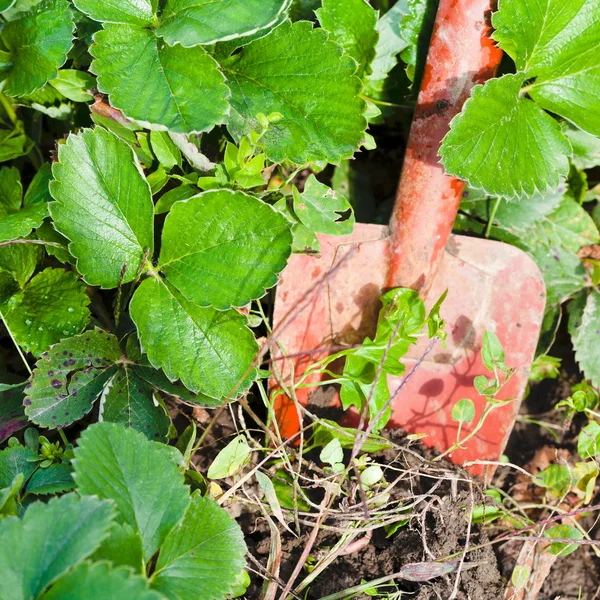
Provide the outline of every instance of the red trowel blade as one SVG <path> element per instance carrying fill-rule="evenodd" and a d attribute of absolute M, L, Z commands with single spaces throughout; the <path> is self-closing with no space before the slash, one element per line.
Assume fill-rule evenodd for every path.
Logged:
<path fill-rule="evenodd" d="M 457 425 L 451 418 L 452 407 L 460 398 L 468 397 L 474 401 L 477 412 L 472 426 L 476 423 L 485 403 L 473 386 L 474 376 L 488 374 L 479 357 L 484 330 L 495 332 L 504 346 L 507 366 L 517 369 L 498 397 L 515 401 L 490 413 L 481 429 L 466 445 L 465 450 L 455 450 L 450 457 L 456 463 L 499 460 L 513 426 L 526 385 L 540 330 L 545 306 L 545 289 L 541 273 L 530 257 L 517 248 L 498 242 L 459 236 L 451 236 L 427 300 L 429 306 L 448 288 L 441 313 L 447 324 L 448 337 L 445 348 L 439 343 L 415 372 L 393 402 L 390 426 L 402 428 L 409 433 L 427 434 L 422 443 L 444 452 L 456 441 Z M 350 237 L 319 236 L 322 252 L 319 258 L 302 255 L 293 256 L 281 279 L 277 294 L 274 319 L 278 341 L 289 359 L 277 351 L 275 364 L 288 386 L 292 367 L 297 381 L 308 365 L 329 352 L 328 348 L 359 343 L 368 335 L 372 335 L 388 275 L 390 248 L 387 227 L 359 224 Z M 299 428 L 297 409 L 288 398 L 278 395 L 275 402 L 279 426 L 285 436 L 293 435 Z M 428 340 L 423 338 L 411 351 L 406 363 L 408 370 L 423 353 Z M 297 397 L 303 405 L 309 402 L 309 388 L 296 390 Z M 356 412 L 348 412 L 343 423 L 357 424 Z M 473 474 L 483 474 L 485 465 L 471 466 Z M 395 390 L 400 380 L 389 377 L 389 390 Z M 469 432 L 469 426 L 463 426 L 463 433 Z"/>

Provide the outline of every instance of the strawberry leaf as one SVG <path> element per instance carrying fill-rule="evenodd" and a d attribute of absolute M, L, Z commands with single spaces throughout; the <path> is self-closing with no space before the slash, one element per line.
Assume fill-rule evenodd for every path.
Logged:
<path fill-rule="evenodd" d="M 120 351 L 116 337 L 96 329 L 60 342 L 43 355 L 37 363 L 26 389 L 25 412 L 32 421 L 44 427 L 55 428 L 66 426 L 87 414 L 92 408 L 93 404 L 102 392 L 106 383 L 112 376 L 116 369 L 113 365 L 120 357 Z"/>
<path fill-rule="evenodd" d="M 74 493 L 51 499 L 47 504 L 36 502 L 28 508 L 23 519 L 5 518 L 0 534 L 0 597 L 28 600 L 38 598 L 46 588 L 92 553 L 106 536 L 115 512 L 112 503 L 94 498 L 80 498 Z"/>
<path fill-rule="evenodd" d="M 590 380 L 595 387 L 600 387 L 600 354 L 597 349 L 600 339 L 600 294 L 593 289 L 588 296 L 582 313 L 571 318 L 569 323 L 576 360 L 586 379 Z"/>
<path fill-rule="evenodd" d="M 371 65 L 371 72 L 367 78 L 366 85 L 369 96 L 378 97 L 381 93 L 388 75 L 397 63 L 397 55 L 408 48 L 409 42 L 402 36 L 401 25 L 407 12 L 407 2 L 398 2 L 378 19 L 376 28 L 379 36 L 375 51 L 375 56 Z"/>
<path fill-rule="evenodd" d="M 166 442 L 168 432 L 171 422 L 169 416 L 164 407 L 153 395 L 153 387 L 141 378 L 125 364 L 113 376 L 107 383 L 102 395 L 100 403 L 99 421 L 118 423 L 141 432 L 150 439 Z"/>
<path fill-rule="evenodd" d="M 49 204 L 56 229 L 71 241 L 69 251 L 77 260 L 77 268 L 89 284 L 112 288 L 135 278 L 147 253 L 153 250 L 153 205 L 148 185 L 129 145 L 102 128 L 98 127 L 69 137 L 59 149 L 59 162 L 53 166 L 54 181 L 50 182 L 50 192 L 56 201 Z"/>
<path fill-rule="evenodd" d="M 150 560 L 162 543 L 167 535 L 180 520 L 189 504 L 189 490 L 184 484 L 183 475 L 164 447 L 148 440 L 140 433 L 117 424 L 99 423 L 89 427 L 82 433 L 73 463 L 79 493 L 85 496 L 92 495 L 113 500 L 117 506 L 121 519 L 142 535 L 145 560 Z"/>
<path fill-rule="evenodd" d="M 27 418 L 24 413 L 23 400 L 23 389 L 24 383 L 12 385 L 4 384 L 0 384 L 0 442 L 2 442 L 21 429 L 27 424 Z"/>
<path fill-rule="evenodd" d="M 527 87 L 528 93 L 540 106 L 569 120 L 590 133 L 600 136 L 600 115 L 597 109 L 597 98 L 600 93 L 600 55 L 597 51 L 600 41 L 600 4 L 595 0 L 573 0 L 567 3 L 562 0 L 548 0 L 541 2 L 534 0 L 501 0 L 498 13 L 494 14 L 493 23 L 496 30 L 494 37 L 502 48 L 515 60 L 518 69 L 536 80 Z"/>
<path fill-rule="evenodd" d="M 312 27 L 307 21 L 292 24 L 284 23 L 266 37 L 256 40 L 222 63 L 232 92 L 231 113 L 226 126 L 236 140 L 253 131 L 260 130 L 257 114 L 281 113 L 282 119 L 271 124 L 261 140 L 268 158 L 277 163 L 286 159 L 298 164 L 323 160 L 336 163 L 353 155 L 365 138 L 366 120 L 363 114 L 366 108 L 365 102 L 360 96 L 362 85 L 358 77 L 353 76 L 357 66 L 350 57 L 342 56 L 342 48 L 328 40 L 326 32 Z"/>
<path fill-rule="evenodd" d="M 73 469 L 70 465 L 62 464 L 54 464 L 46 468 L 38 468 L 28 481 L 27 486 L 27 494 L 44 495 L 60 493 L 72 490 L 75 486 L 72 476 Z"/>
<path fill-rule="evenodd" d="M 23 97 L 41 88 L 50 80 L 55 78 L 59 69 L 65 62 L 73 40 L 74 24 L 69 4 L 66 0 L 45 0 L 36 5 L 28 12 L 22 13 L 19 17 L 4 24 L 0 37 L 8 53 L 7 61 L 10 65 L 3 91 L 7 96 Z"/>
<path fill-rule="evenodd" d="M 231 40 L 267 29 L 275 25 L 291 3 L 287 0 L 230 0 L 226 2 L 213 2 L 206 0 L 168 0 L 160 16 L 160 24 L 157 30 L 157 35 L 165 40 L 170 45 L 180 44 L 185 48 L 202 44 L 212 44 L 219 41 Z"/>
<path fill-rule="evenodd" d="M 534 103 L 519 94 L 526 75 L 518 74 L 491 80 L 483 86 L 475 86 L 471 99 L 466 102 L 462 112 L 452 120 L 449 131 L 443 141 L 440 154 L 447 173 L 467 180 L 472 187 L 480 189 L 491 195 L 509 198 L 519 198 L 558 187 L 561 176 L 567 176 L 569 169 L 570 143 L 562 132 L 558 123 Z"/>
<path fill-rule="evenodd" d="M 36 203 L 22 207 L 22 190 L 19 171 L 15 168 L 3 167 L 0 171 L 0 242 L 24 238 L 34 229 L 40 226 L 48 213 L 48 209 L 45 203 Z"/>
<path fill-rule="evenodd" d="M 316 11 L 321 27 L 330 32 L 330 38 L 337 43 L 358 63 L 357 76 L 362 77 L 371 73 L 371 64 L 375 56 L 375 49 L 378 39 L 378 34 L 376 29 L 377 21 L 377 12 L 364 0 L 323 0 L 322 7 Z"/>
<path fill-rule="evenodd" d="M 204 600 L 220 600 L 230 593 L 236 578 L 245 565 L 244 557 L 246 550 L 242 532 L 234 520 L 210 498 L 203 497 L 197 492 L 193 495 L 189 508 L 178 526 L 174 528 L 165 540 L 160 552 L 151 586 L 170 599 L 191 600 L 200 597 Z"/>
<path fill-rule="evenodd" d="M 220 398 L 244 391 L 255 377 L 256 372 L 251 366 L 257 350 L 257 346 L 252 333 L 247 327 L 245 317 L 234 310 L 221 312 L 211 308 L 201 308 L 187 301 L 164 280 L 157 278 L 145 279 L 135 293 L 130 304 L 130 314 L 137 328 L 142 348 L 155 368 L 162 368 L 170 380 L 180 379 L 188 389 L 205 394 L 213 398 Z"/>
<path fill-rule="evenodd" d="M 132 573 L 130 569 L 124 567 L 112 568 L 108 563 L 94 563 L 84 562 L 62 578 L 43 596 L 42 600 L 80 600 L 82 591 L 85 590 L 85 596 L 90 600 L 99 600 L 107 598 L 126 598 L 130 600 L 163 600 L 162 596 L 148 588 L 148 582 L 145 577 Z"/>
<path fill-rule="evenodd" d="M 285 266 L 291 251 L 291 235 L 289 225 L 284 217 L 262 201 L 241 192 L 218 190 L 200 194 L 188 200 L 174 204 L 165 222 L 158 268 L 186 299 L 201 307 L 213 306 L 218 309 L 226 309 L 232 306 L 240 307 L 264 295 L 265 291 L 277 283 L 277 275 Z"/>
<path fill-rule="evenodd" d="M 179 45 L 171 47 L 158 38 L 152 30 L 131 25 L 107 24 L 94 37 L 95 43 L 90 50 L 95 59 L 90 70 L 98 76 L 98 88 L 109 96 L 112 104 L 120 109 L 129 117 L 143 123 L 153 129 L 167 129 L 179 133 L 202 132 L 212 129 L 216 124 L 223 123 L 228 110 L 228 88 L 215 60 L 202 47 L 186 48 Z M 153 97 L 151 102 L 142 101 L 149 96 Z"/>
<path fill-rule="evenodd" d="M 332 235 L 347 235 L 353 232 L 355 220 L 352 207 L 346 198 L 337 192 L 320 182 L 311 174 L 306 181 L 304 190 L 301 194 L 293 187 L 293 201 L 294 212 L 299 219 L 310 231 Z M 344 219 L 346 212 L 350 215 Z"/>
<path fill-rule="evenodd" d="M 14 296 L 9 305 L 9 310 L 5 315 L 5 319 L 15 339 L 23 349 L 37 356 L 53 344 L 81 332 L 89 322 L 90 314 L 88 307 L 90 300 L 86 293 L 86 286 L 77 277 L 75 273 L 60 269 L 47 268 L 35 276 L 24 288 L 22 292 Z"/>

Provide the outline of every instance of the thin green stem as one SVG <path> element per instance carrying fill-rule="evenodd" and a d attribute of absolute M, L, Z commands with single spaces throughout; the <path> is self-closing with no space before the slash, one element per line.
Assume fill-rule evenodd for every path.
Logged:
<path fill-rule="evenodd" d="M 493 222 L 501 200 L 500 198 L 495 198 L 494 202 L 489 220 L 486 227 L 485 234 L 485 238 L 489 238 L 493 224 Z"/>

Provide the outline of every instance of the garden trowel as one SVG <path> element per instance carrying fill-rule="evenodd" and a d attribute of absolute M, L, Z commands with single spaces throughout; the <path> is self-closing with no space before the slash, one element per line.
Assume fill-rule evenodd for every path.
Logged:
<path fill-rule="evenodd" d="M 473 377 L 488 374 L 479 355 L 485 330 L 494 332 L 504 347 L 507 365 L 516 371 L 498 397 L 514 400 L 489 414 L 479 432 L 450 456 L 454 462 L 480 461 L 469 469 L 479 475 L 489 466 L 481 463 L 498 461 L 514 424 L 536 348 L 545 307 L 545 289 L 541 273 L 531 257 L 515 247 L 498 242 L 451 234 L 465 184 L 445 174 L 437 153 L 452 118 L 460 112 L 473 87 L 494 76 L 502 54 L 491 39 L 489 30 L 490 0 L 440 0 L 396 201 L 389 226 L 357 224 L 352 235 L 341 237 L 319 235 L 321 256 L 294 255 L 283 273 L 277 291 L 273 330 L 280 348 L 274 354 L 275 364 L 287 386 L 299 378 L 310 364 L 341 347 L 358 344 L 374 333 L 382 292 L 399 286 L 417 289 L 429 307 L 448 289 L 441 313 L 447 324 L 446 348 L 439 344 L 421 361 L 428 339 L 413 346 L 406 360 L 407 373 L 418 359 L 420 364 L 393 401 L 390 426 L 399 427 L 412 434 L 424 434 L 423 443 L 444 452 L 456 443 L 458 423 L 451 419 L 452 406 L 464 397 L 474 400 L 477 422 L 486 401 L 473 388 Z M 275 410 L 282 435 L 289 437 L 299 430 L 299 412 L 292 400 L 280 393 L 275 395 Z M 296 389 L 296 398 L 306 406 L 310 388 Z M 400 380 L 388 375 L 389 390 L 397 388 Z M 356 416 L 345 415 L 345 422 L 357 422 Z"/>

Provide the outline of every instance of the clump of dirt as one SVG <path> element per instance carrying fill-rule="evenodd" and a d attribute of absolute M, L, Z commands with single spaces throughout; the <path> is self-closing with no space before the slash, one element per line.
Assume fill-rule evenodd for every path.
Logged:
<path fill-rule="evenodd" d="M 425 499 L 414 512 L 418 514 L 389 538 L 384 528 L 373 528 L 369 544 L 352 554 L 337 557 L 323 573 L 313 581 L 303 597 L 309 600 L 316 600 L 378 578 L 397 573 L 407 564 L 426 563 L 453 556 L 453 560 L 460 560 L 465 549 L 486 544 L 489 538 L 479 525 L 469 525 L 467 517 L 471 503 L 480 504 L 484 500 L 476 484 L 468 484 L 469 478 L 463 470 L 450 463 L 444 463 L 428 476 L 424 464 L 416 452 L 401 452 L 388 450 L 372 457 L 383 463 L 392 464 L 412 475 L 392 489 L 392 499 L 403 499 L 407 505 L 418 497 Z M 499 600 L 502 596 L 504 587 L 493 549 L 488 545 L 469 552 L 459 578 L 457 599 Z M 240 520 L 250 552 L 257 562 L 266 567 L 271 547 L 271 536 L 269 526 L 260 514 L 243 513 Z M 398 579 L 394 582 L 397 590 L 409 593 L 419 600 L 451 597 L 458 575 L 452 573 L 426 582 L 413 582 Z M 281 564 L 279 578 L 282 583 L 287 582 L 298 562 L 311 534 L 311 527 L 303 527 L 301 535 L 296 539 L 279 527 L 282 540 Z M 311 557 L 322 558 L 340 540 L 340 534 L 321 529 L 310 553 Z M 245 596 L 248 600 L 259 599 L 262 578 L 256 576 Z M 401 440 L 407 444 L 400 431 L 387 432 L 397 442 Z M 341 523 L 332 518 L 324 521 L 325 525 L 341 527 Z M 303 569 L 295 584 L 305 578 L 309 570 Z M 396 470 L 385 474 L 389 481 L 395 476 Z M 370 598 L 366 594 L 356 598 Z"/>

